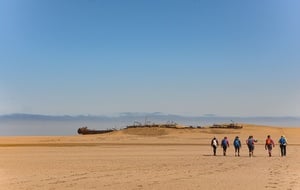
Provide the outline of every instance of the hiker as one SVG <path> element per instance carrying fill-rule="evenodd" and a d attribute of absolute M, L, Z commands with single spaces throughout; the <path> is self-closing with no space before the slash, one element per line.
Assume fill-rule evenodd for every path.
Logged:
<path fill-rule="evenodd" d="M 226 156 L 226 151 L 229 146 L 229 142 L 226 136 L 225 136 L 221 143 L 221 145 L 223 149 L 223 155 Z"/>
<path fill-rule="evenodd" d="M 254 139 L 252 135 L 250 136 L 249 137 L 246 141 L 247 147 L 248 145 L 249 153 L 249 157 L 253 157 L 254 147 L 254 143 L 255 143 L 258 141 Z"/>
<path fill-rule="evenodd" d="M 281 156 L 286 156 L 286 152 L 287 140 L 283 134 L 279 140 L 280 148 L 281 152 Z"/>
<path fill-rule="evenodd" d="M 211 145 L 213 148 L 213 152 L 215 157 L 216 155 L 216 151 L 219 144 L 217 139 L 216 138 L 215 136 L 211 141 Z"/>
<path fill-rule="evenodd" d="M 268 150 L 269 157 L 273 156 L 272 155 L 272 148 L 275 147 L 274 141 L 271 139 L 270 135 L 268 135 L 266 141 L 265 146 L 265 150 Z"/>
<path fill-rule="evenodd" d="M 240 154 L 241 142 L 238 136 L 236 136 L 233 143 L 235 150 L 235 156 L 240 156 Z"/>

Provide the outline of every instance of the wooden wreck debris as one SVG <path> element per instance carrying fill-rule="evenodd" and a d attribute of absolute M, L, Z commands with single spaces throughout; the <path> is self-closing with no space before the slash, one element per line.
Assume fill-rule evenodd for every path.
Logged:
<path fill-rule="evenodd" d="M 77 130 L 78 134 L 84 134 L 82 135 L 93 134 L 98 134 L 109 133 L 115 131 L 115 129 L 98 130 L 90 129 L 89 129 L 85 126 L 86 127 L 82 127 Z"/>

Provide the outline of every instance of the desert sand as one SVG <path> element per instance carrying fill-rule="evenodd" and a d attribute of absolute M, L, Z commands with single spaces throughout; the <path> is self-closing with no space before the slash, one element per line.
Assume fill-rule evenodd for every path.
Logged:
<path fill-rule="evenodd" d="M 241 189 L 248 190 L 258 189 L 300 190 L 300 128 L 270 127 L 245 124 L 243 129 L 212 129 L 206 128 L 198 129 L 140 128 L 121 130 L 106 134 L 92 135 L 59 136 L 7 137 L 0 137 L 0 189 L 13 190 L 20 190 L 47 189 L 51 190 L 70 189 L 74 190 L 89 189 L 123 189 L 127 190 L 142 189 L 170 189 L 180 190 L 184 189 L 223 190 Z M 223 156 L 221 148 L 217 149 L 217 156 L 212 156 L 211 139 L 216 136 L 220 141 L 224 136 L 228 136 L 231 145 L 227 151 L 227 156 Z M 249 135 L 253 135 L 258 141 L 255 148 L 254 157 L 250 158 L 245 142 Z M 289 143 L 287 147 L 287 157 L 280 157 L 278 140 L 281 135 L 285 135 Z M 264 148 L 264 143 L 267 135 L 271 135 L 276 144 L 273 150 L 273 156 L 269 157 L 267 152 Z M 235 136 L 239 136 L 243 144 L 240 157 L 235 157 L 232 143 Z"/>

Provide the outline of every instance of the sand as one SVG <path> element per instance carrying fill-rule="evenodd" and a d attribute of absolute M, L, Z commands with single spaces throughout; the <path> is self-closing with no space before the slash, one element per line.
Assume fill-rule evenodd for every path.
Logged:
<path fill-rule="evenodd" d="M 244 129 L 169 129 L 151 128 L 122 130 L 107 134 L 95 135 L 20 137 L 0 137 L 0 189 L 14 190 L 31 189 L 47 189 L 51 190 L 70 189 L 74 190 L 89 189 L 148 189 L 208 189 L 212 190 L 227 189 L 240 189 L 249 190 L 257 189 L 300 190 L 300 128 L 284 128 L 249 125 L 244 125 Z M 227 135 L 232 146 L 233 139 L 236 135 L 240 136 L 243 144 L 240 157 L 235 157 L 233 146 L 228 147 L 227 156 L 222 156 L 222 149 L 218 147 L 217 156 L 212 156 L 212 150 L 210 146 L 210 140 L 215 135 L 219 140 Z M 276 143 L 283 133 L 289 141 L 286 157 L 280 157 L 278 143 L 273 150 L 273 156 L 269 157 L 264 148 L 264 140 L 269 133 Z M 254 157 L 249 158 L 245 141 L 249 135 L 253 135 L 258 141 L 254 153 Z"/>

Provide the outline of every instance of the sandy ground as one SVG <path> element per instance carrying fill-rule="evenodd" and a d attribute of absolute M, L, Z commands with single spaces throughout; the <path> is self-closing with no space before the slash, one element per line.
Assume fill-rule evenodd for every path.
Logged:
<path fill-rule="evenodd" d="M 0 189 L 14 190 L 31 189 L 47 189 L 51 190 L 68 189 L 76 190 L 87 189 L 175 189 L 226 189 L 240 189 L 249 190 L 257 189 L 300 190 L 300 128 L 278 128 L 261 126 L 245 125 L 243 129 L 162 129 L 156 128 L 123 130 L 108 134 L 81 136 L 43 137 L 0 137 Z M 229 147 L 226 157 L 222 156 L 221 148 L 218 148 L 217 156 L 212 156 L 212 150 L 210 146 L 210 140 L 215 135 L 220 141 L 223 136 L 228 136 L 231 144 L 233 139 L 237 134 L 243 142 L 241 157 L 235 157 L 233 147 Z M 273 150 L 273 156 L 269 158 L 264 148 L 264 140 L 269 133 L 277 143 L 281 133 L 285 135 L 289 142 L 287 149 L 287 157 L 280 157 L 278 144 Z M 258 139 L 253 158 L 249 158 L 245 140 L 250 134 Z"/>

